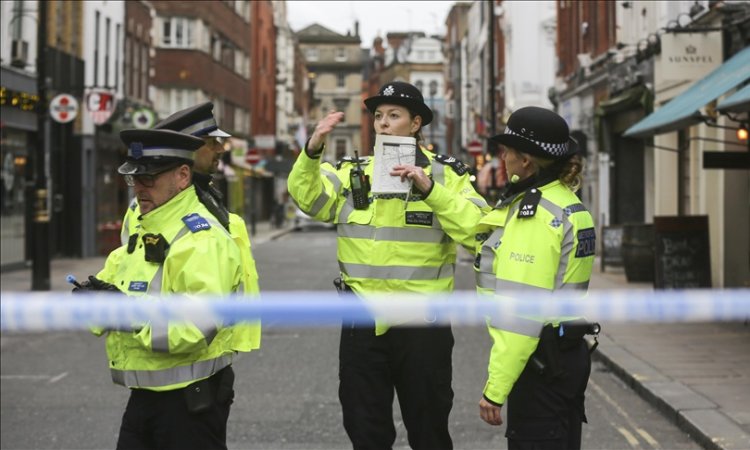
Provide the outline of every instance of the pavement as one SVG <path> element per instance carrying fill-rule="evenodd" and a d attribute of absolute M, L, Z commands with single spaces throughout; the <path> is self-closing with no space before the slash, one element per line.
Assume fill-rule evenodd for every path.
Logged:
<path fill-rule="evenodd" d="M 667 417 L 705 448 L 730 450 L 750 449 L 750 333 L 748 322 L 677 323 L 634 323 L 603 323 L 598 348 L 594 355 L 638 394 L 656 407 Z M 70 272 L 80 279 L 95 273 L 103 266 L 104 257 L 80 259 L 54 259 L 51 263 L 51 286 L 53 291 L 70 291 L 70 286 L 64 279 Z M 623 269 L 608 267 L 603 273 L 597 260 L 590 286 L 590 290 L 625 289 L 653 290 L 651 283 L 627 283 Z M 31 269 L 1 272 L 0 279 L 3 291 L 30 291 Z M 252 245 L 257 245 L 279 237 L 288 232 L 291 228 L 273 228 L 269 222 L 259 222 L 251 239 Z"/>

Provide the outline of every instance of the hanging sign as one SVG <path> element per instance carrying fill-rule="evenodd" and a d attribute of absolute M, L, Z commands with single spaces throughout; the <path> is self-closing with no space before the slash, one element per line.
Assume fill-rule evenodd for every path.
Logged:
<path fill-rule="evenodd" d="M 104 89 L 91 89 L 86 96 L 86 108 L 96 125 L 101 125 L 107 122 L 115 111 L 116 101 L 115 93 L 116 92 Z"/>
<path fill-rule="evenodd" d="M 51 100 L 49 107 L 50 115 L 52 119 L 59 123 L 68 123 L 72 121 L 77 117 L 78 111 L 78 101 L 72 95 L 63 93 L 56 96 Z"/>
<path fill-rule="evenodd" d="M 135 128 L 143 129 L 147 129 L 152 127 L 155 123 L 155 115 L 153 111 L 147 108 L 141 108 L 132 113 L 132 123 Z"/>

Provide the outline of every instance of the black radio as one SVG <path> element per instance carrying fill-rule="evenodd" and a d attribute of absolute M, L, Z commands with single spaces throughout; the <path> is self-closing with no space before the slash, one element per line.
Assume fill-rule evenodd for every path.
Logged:
<path fill-rule="evenodd" d="M 357 151 L 355 149 L 355 168 L 350 171 L 350 183 L 353 201 L 355 209 L 367 209 L 369 205 L 369 199 L 370 187 L 369 176 L 365 174 L 363 169 L 361 167 Z"/>

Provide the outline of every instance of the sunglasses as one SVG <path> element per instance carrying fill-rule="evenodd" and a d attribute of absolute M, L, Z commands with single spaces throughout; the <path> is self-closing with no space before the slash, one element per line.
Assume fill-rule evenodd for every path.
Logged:
<path fill-rule="evenodd" d="M 175 169 L 175 167 L 172 167 L 153 174 L 129 175 L 124 175 L 124 179 L 127 185 L 131 187 L 135 186 L 136 182 L 141 185 L 145 187 L 150 188 L 154 186 L 157 178 L 166 173 Z"/>

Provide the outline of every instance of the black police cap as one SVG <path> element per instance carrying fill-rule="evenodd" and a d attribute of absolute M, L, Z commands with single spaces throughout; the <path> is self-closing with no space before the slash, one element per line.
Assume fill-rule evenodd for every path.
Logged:
<path fill-rule="evenodd" d="M 569 128 L 565 120 L 553 111 L 540 107 L 530 106 L 519 109 L 511 114 L 504 132 L 490 138 L 490 140 L 528 154 L 549 159 L 564 159 L 578 152 L 578 146 L 575 140 L 570 137 Z"/>
<path fill-rule="evenodd" d="M 428 125 L 433 119 L 433 114 L 430 108 L 424 102 L 423 96 L 419 89 L 409 83 L 396 81 L 385 84 L 381 87 L 377 95 L 365 99 L 364 102 L 369 111 L 374 114 L 375 110 L 382 104 L 394 104 L 406 107 L 415 114 L 422 117 L 422 126 Z"/>
<path fill-rule="evenodd" d="M 200 137 L 212 136 L 213 137 L 231 137 L 230 134 L 218 128 L 217 122 L 213 114 L 213 103 L 206 102 L 177 112 L 176 112 L 155 125 L 153 129 L 168 129 L 182 133 Z"/>
<path fill-rule="evenodd" d="M 118 173 L 131 175 L 152 174 L 162 171 L 169 167 L 184 164 L 192 165 L 195 151 L 204 145 L 203 139 L 170 130 L 140 129 L 128 129 L 120 131 L 120 138 L 128 148 L 127 161 L 118 168 Z"/>

